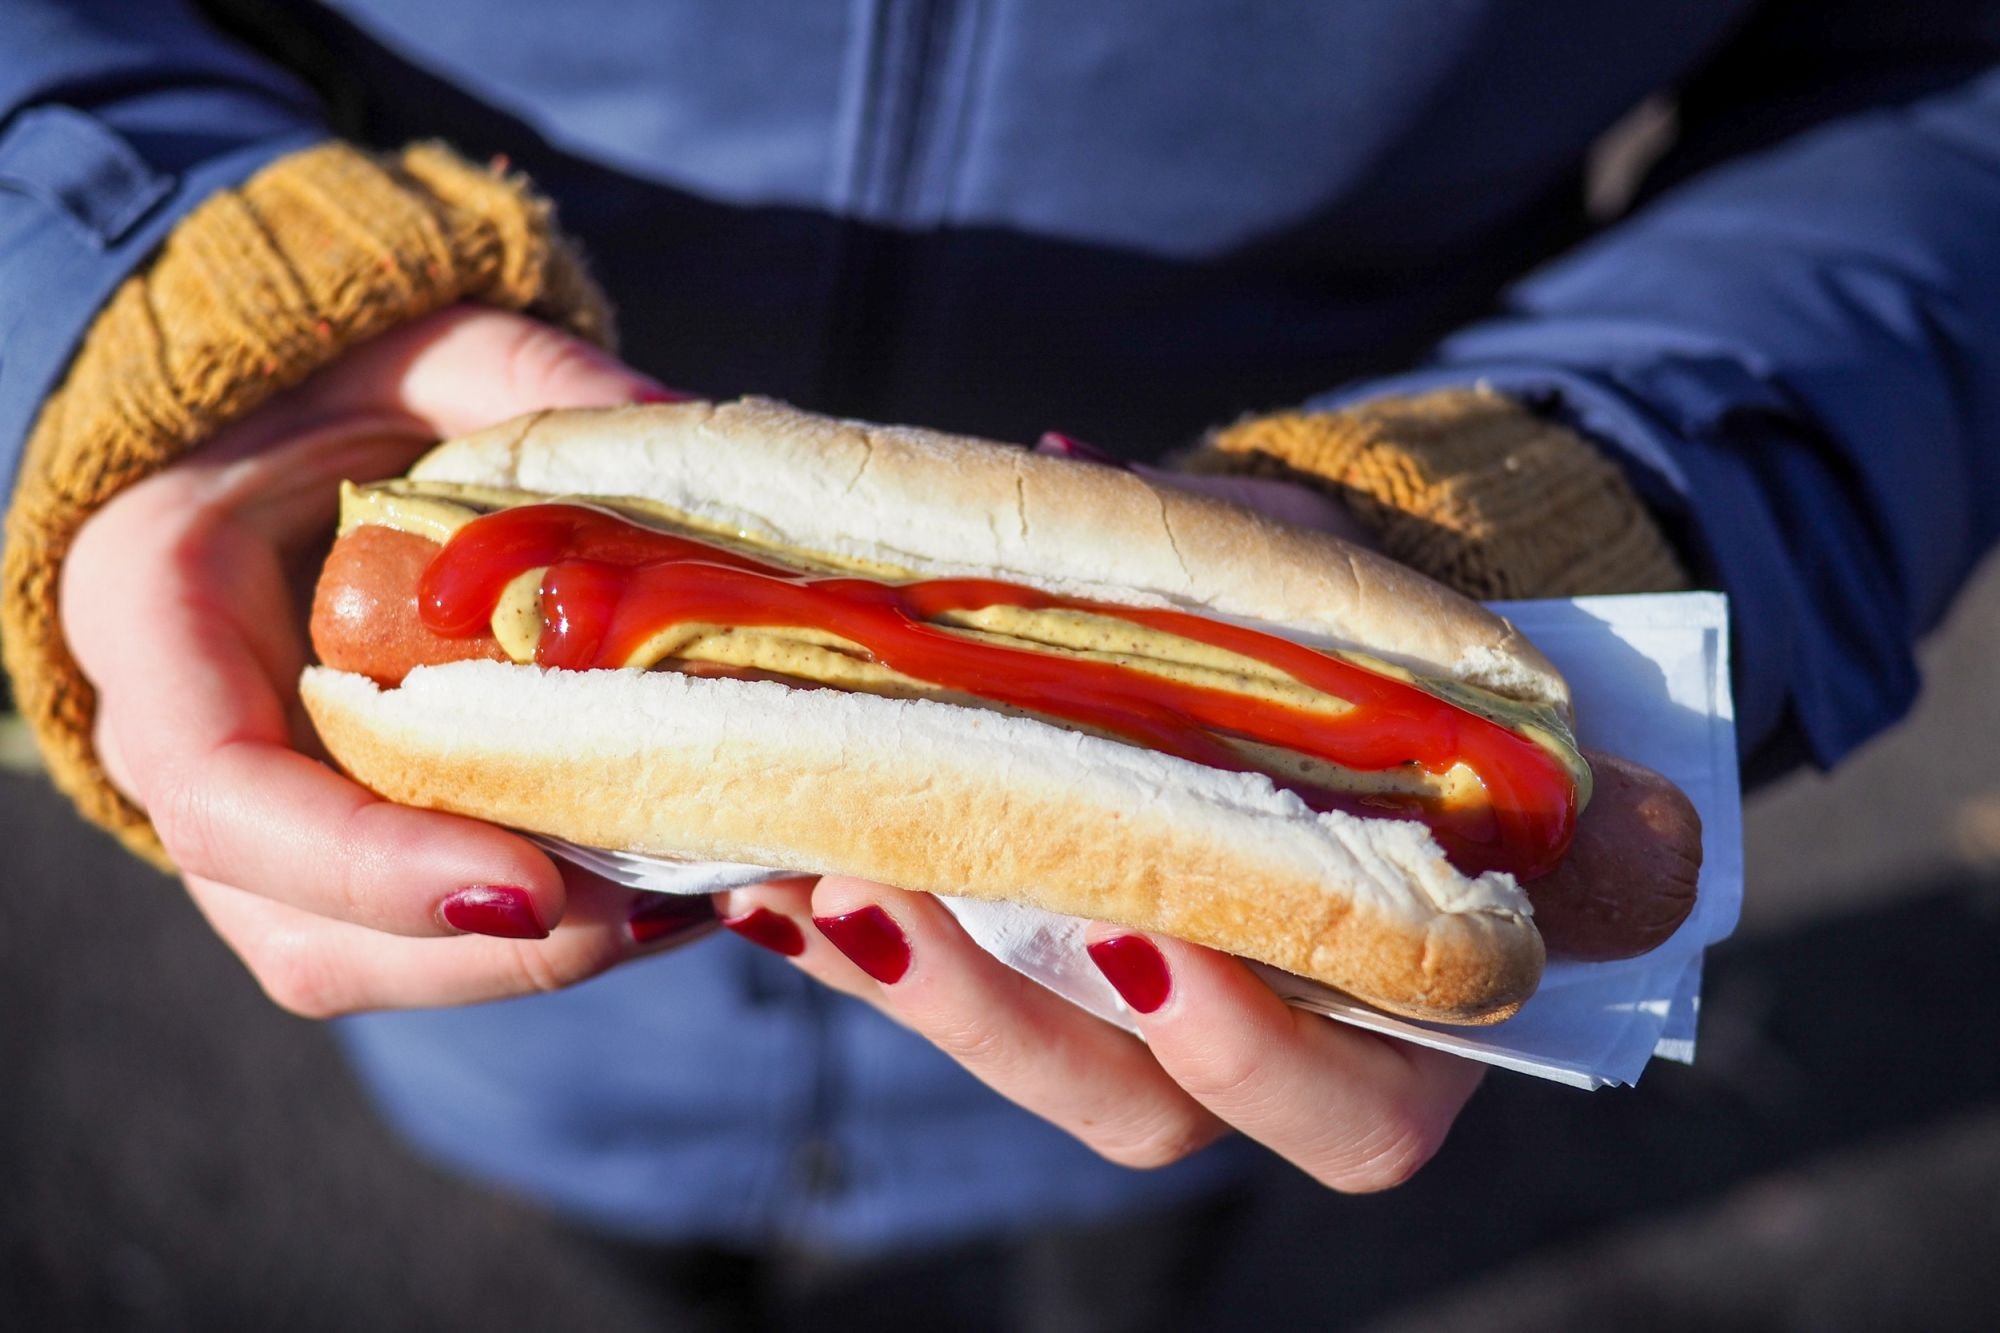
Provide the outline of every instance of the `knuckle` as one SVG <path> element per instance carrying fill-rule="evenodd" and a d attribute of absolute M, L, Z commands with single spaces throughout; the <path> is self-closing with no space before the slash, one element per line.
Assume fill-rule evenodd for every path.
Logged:
<path fill-rule="evenodd" d="M 382 927 L 398 914 L 393 904 L 382 902 L 384 886 L 394 881 L 394 868 L 402 858 L 419 850 L 405 839 L 385 845 L 382 824 L 376 817 L 383 807 L 373 800 L 359 803 L 327 831 L 332 835 L 324 850 L 332 871 L 319 879 L 325 900 L 317 910 L 351 923 Z"/>
<path fill-rule="evenodd" d="M 1210 1145 L 1220 1132 L 1214 1121 L 1208 1117 L 1188 1112 L 1173 1112 L 1116 1134 L 1098 1136 L 1085 1142 L 1099 1155 L 1114 1164 L 1134 1169 L 1151 1170 L 1163 1168 L 1183 1160 Z"/>
<path fill-rule="evenodd" d="M 1385 1113 L 1351 1149 L 1334 1162 L 1330 1168 L 1317 1173 L 1322 1182 L 1344 1193 L 1373 1193 L 1395 1188 L 1408 1182 L 1434 1157 L 1442 1145 L 1447 1129 L 1433 1118 L 1406 1109 Z"/>
<path fill-rule="evenodd" d="M 523 319 L 511 335 L 503 361 L 505 373 L 517 390 L 532 394 L 552 390 L 576 372 L 595 368 L 598 364 L 596 354 L 585 345 L 548 326 Z"/>
<path fill-rule="evenodd" d="M 289 934 L 274 934 L 264 937 L 244 959 L 266 996 L 278 1007 L 295 1016 L 318 1022 L 356 1012 L 360 1007 L 325 955 L 300 937 Z"/>
<path fill-rule="evenodd" d="M 568 936 L 556 935 L 546 940 L 513 940 L 508 956 L 513 991 L 520 994 L 546 994 L 566 989 L 605 971 L 622 957 L 622 950 L 608 932 L 572 932 Z"/>
<path fill-rule="evenodd" d="M 1184 1054 L 1173 1066 L 1174 1079 L 1193 1097 L 1229 1116 L 1251 1109 L 1263 1100 L 1269 1080 L 1269 1066 L 1261 1050 L 1252 1043 L 1223 1042 L 1196 1053 Z"/>
<path fill-rule="evenodd" d="M 229 878 L 220 872 L 217 856 L 222 833 L 210 786 L 193 775 L 184 773 L 167 776 L 146 794 L 145 806 L 163 846 L 181 871 L 209 878 Z"/>
<path fill-rule="evenodd" d="M 537 941 L 516 941 L 508 951 L 517 990 L 522 994 L 549 993 L 564 989 L 572 980 L 566 969 L 556 966 L 550 956 L 551 951 L 538 947 Z"/>
<path fill-rule="evenodd" d="M 1011 1064 L 1019 1058 L 1019 1048 L 999 1023 L 988 1017 L 930 1025 L 924 1034 L 938 1048 L 964 1066 L 986 1072 Z"/>
<path fill-rule="evenodd" d="M 1113 1164 L 1147 1171 L 1167 1167 L 1207 1147 L 1222 1131 L 1218 1122 L 1195 1103 L 1154 1104 L 1149 1098 L 1134 1105 L 1127 1103 L 1093 1123 L 1087 1116 L 1080 1123 L 1068 1114 L 1057 1113 L 1056 1122 L 1072 1125 L 1072 1131 L 1090 1149 Z M 958 1063 L 999 1088 L 1038 1086 L 1035 1076 L 1046 1055 L 1047 1044 L 989 1015 L 919 1026 L 926 1039 Z"/>

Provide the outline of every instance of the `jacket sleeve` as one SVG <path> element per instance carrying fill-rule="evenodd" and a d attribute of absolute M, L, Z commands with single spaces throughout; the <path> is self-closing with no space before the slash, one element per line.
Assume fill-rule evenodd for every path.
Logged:
<path fill-rule="evenodd" d="M 0 499 L 11 489 L 26 433 L 95 315 L 119 284 L 202 198 L 244 180 L 266 162 L 324 137 L 313 101 L 293 80 L 232 46 L 206 26 L 182 0 L 0 0 L 0 287 Z"/>
<path fill-rule="evenodd" d="M 0 657 L 52 778 L 86 815 L 156 862 L 164 856 L 145 816 L 110 784 L 91 744 L 96 700 L 60 634 L 60 564 L 90 514 L 119 490 L 166 466 L 210 434 L 372 336 L 462 300 L 523 312 L 608 346 L 611 311 L 543 200 L 524 179 L 468 162 L 436 143 L 379 155 L 324 138 L 298 92 L 200 29 L 182 5 L 51 6 L 36 0 L 0 0 L 0 93 L 10 114 L 0 129 L 0 462 L 12 478 L 0 558 Z"/>
<path fill-rule="evenodd" d="M 1833 762 L 1906 711 L 1918 687 L 1913 642 L 1937 621 L 2000 527 L 2000 72 L 1990 72 L 1941 94 L 1832 121 L 1687 180 L 1611 230 L 1520 283 L 1495 317 L 1449 338 L 1417 374 L 1341 389 L 1316 408 L 1481 382 L 1574 427 L 1611 449 L 1693 559 L 1699 580 L 1731 594 L 1735 623 L 1739 728 L 1745 752 Z"/>

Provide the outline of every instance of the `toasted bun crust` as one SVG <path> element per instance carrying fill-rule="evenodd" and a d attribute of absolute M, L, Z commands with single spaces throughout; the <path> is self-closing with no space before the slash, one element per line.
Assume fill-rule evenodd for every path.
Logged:
<path fill-rule="evenodd" d="M 786 545 L 907 568 L 929 577 L 968 575 L 1006 579 L 1070 596 L 1188 608 L 1275 624 L 1326 646 L 1363 652 L 1423 674 L 1460 680 L 1510 698 L 1568 709 L 1567 687 L 1552 665 L 1504 619 L 1400 565 L 1325 534 L 1281 523 L 1241 507 L 1187 492 L 1158 488 L 1127 471 L 926 430 L 835 420 L 755 398 L 720 404 L 699 402 L 551 412 L 527 417 L 439 446 L 411 470 L 415 478 L 573 495 L 634 496 L 657 501 L 699 519 Z"/>
<path fill-rule="evenodd" d="M 867 877 L 908 887 L 1012 901 L 1170 934 L 1309 976 L 1394 1013 L 1444 1022 L 1488 1022 L 1510 1015 L 1537 985 L 1544 954 L 1523 894 L 1507 875 L 1460 876 L 1419 825 L 1315 813 L 1260 775 L 1224 772 L 1021 718 L 941 704 L 656 672 L 558 672 L 486 661 L 416 669 L 397 689 L 381 690 L 364 677 L 312 667 L 302 681 L 303 698 L 328 748 L 359 781 L 394 801 L 476 816 L 590 845 Z"/>

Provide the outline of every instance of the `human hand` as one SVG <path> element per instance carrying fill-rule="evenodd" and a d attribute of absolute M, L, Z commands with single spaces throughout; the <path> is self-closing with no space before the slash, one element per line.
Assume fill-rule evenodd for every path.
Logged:
<path fill-rule="evenodd" d="M 525 839 L 474 820 L 386 804 L 321 762 L 294 688 L 307 654 L 304 631 L 308 586 L 334 522 L 338 481 L 398 475 L 429 443 L 534 409 L 679 398 L 599 350 L 521 315 L 456 306 L 362 345 L 160 473 L 120 494 L 85 524 L 62 569 L 62 628 L 99 701 L 95 741 L 110 778 L 148 813 L 204 915 L 279 1005 L 316 1018 L 372 1008 L 465 1003 L 564 986 L 703 926 L 706 900 L 638 898 L 597 878 L 557 868 Z"/>
<path fill-rule="evenodd" d="M 1126 1001 L 1144 1042 L 1099 1021 L 997 961 L 974 943 L 937 899 L 855 879 L 789 880 L 737 891 L 724 904 L 726 926 L 789 957 L 818 980 L 867 1002 L 929 1040 L 995 1089 L 1115 1161 L 1140 1167 L 1170 1163 L 1232 1129 L 1260 1142 L 1326 1185 L 1351 1192 L 1392 1186 L 1412 1175 L 1437 1150 L 1482 1074 L 1481 1065 L 1342 1025 L 1282 1004 L 1243 962 L 1217 951 L 1100 922 L 1089 930 L 1089 955 Z M 1554 899 L 1537 898 L 1538 918 L 1565 923 L 1560 935 L 1568 945 L 1591 944 L 1631 925 L 1599 918 L 1616 895 L 1600 895 L 1604 882 L 1656 884 L 1663 900 L 1638 911 L 1669 931 L 1691 901 L 1699 822 L 1671 785 L 1634 765 L 1594 755 L 1602 778 L 1561 872 L 1548 878 Z M 1358 537 L 1339 507 L 1313 491 L 1274 481 L 1150 474 L 1158 483 L 1177 483 Z M 1042 452 L 1091 457 L 1087 448 L 1059 436 L 1038 446 Z M 1629 900 L 1614 915 L 1633 916 Z"/>
<path fill-rule="evenodd" d="M 1482 1075 L 1483 1065 L 1359 1030 L 1285 1005 L 1239 959 L 1189 943 L 1100 923 L 1089 930 L 1089 956 L 1126 1001 L 1144 1044 L 1013 971 L 975 944 L 938 899 L 854 878 L 792 879 L 735 891 L 723 902 L 724 924 L 932 1041 L 988 1085 L 1116 1162 L 1145 1167 L 1172 1163 L 1233 1128 L 1268 1147 L 1324 1184 L 1347 1192 L 1386 1188 L 1406 1180 L 1436 1152 Z M 1700 824 L 1684 796 L 1636 765 L 1594 753 L 1599 793 L 1582 815 L 1565 865 L 1547 879 L 1557 898 L 1537 901 L 1538 920 L 1563 919 L 1559 939 L 1586 945 L 1601 936 L 1602 882 L 1653 883 L 1669 898 L 1685 883 L 1686 902 L 1627 904 L 1617 915 L 1655 920 L 1662 940 L 1691 904 Z"/>
<path fill-rule="evenodd" d="M 791 959 L 815 979 L 863 1000 L 927 1039 L 998 1092 L 1061 1128 L 1110 1160 L 1135 1167 L 1157 1167 L 1181 1159 L 1232 1129 L 1263 1144 L 1326 1185 L 1349 1192 L 1383 1189 L 1405 1181 L 1433 1155 L 1482 1075 L 1478 1064 L 1368 1033 L 1285 1005 L 1240 960 L 1186 942 L 1106 925 L 1092 927 L 1090 955 L 1132 1008 L 1143 1042 L 1080 1010 L 978 948 L 938 899 L 856 879 L 829 877 L 756 886 L 727 894 L 724 924 Z"/>

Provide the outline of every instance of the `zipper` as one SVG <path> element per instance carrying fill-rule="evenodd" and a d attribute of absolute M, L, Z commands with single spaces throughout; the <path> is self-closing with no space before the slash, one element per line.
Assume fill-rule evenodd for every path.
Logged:
<path fill-rule="evenodd" d="M 891 350 L 905 320 L 920 230 L 947 220 L 983 26 L 982 0 L 853 0 L 854 23 L 843 69 L 844 94 L 837 121 L 835 157 L 830 169 L 829 206 L 838 221 L 827 253 L 824 289 L 828 315 L 818 388 L 818 404 L 850 415 L 877 416 L 890 387 Z"/>
<path fill-rule="evenodd" d="M 980 0 L 853 0 L 855 22 L 847 53 L 827 199 L 836 221 L 824 261 L 821 295 L 827 315 L 813 406 L 839 413 L 880 419 L 892 385 L 893 352 L 908 314 L 918 229 L 946 220 L 979 43 Z M 842 1023 L 838 997 L 812 983 L 803 1008 L 812 1065 L 809 1090 L 792 1144 L 789 1217 L 779 1233 L 797 1242 L 812 1242 L 814 1223 L 825 1224 L 852 1183 L 834 1131 L 838 1107 L 852 1103 L 849 1074 L 836 1057 Z"/>
<path fill-rule="evenodd" d="M 831 203 L 838 216 L 894 227 L 920 225 L 937 220 L 917 215 L 918 207 L 926 201 L 926 177 L 950 166 L 933 161 L 940 113 L 952 110 L 944 105 L 954 48 L 961 40 L 972 7 L 963 0 L 855 0 L 856 24 L 847 55 Z"/>

